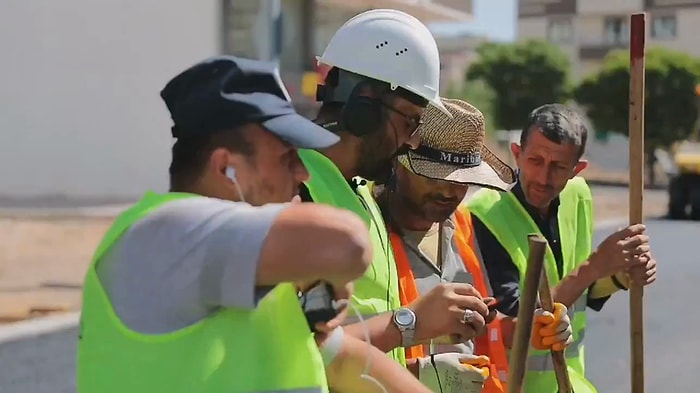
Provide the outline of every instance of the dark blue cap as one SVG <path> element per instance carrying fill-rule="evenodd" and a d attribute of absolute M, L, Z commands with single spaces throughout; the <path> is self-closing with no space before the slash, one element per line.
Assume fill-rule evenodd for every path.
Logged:
<path fill-rule="evenodd" d="M 195 65 L 184 71 L 171 80 L 160 93 L 171 114 L 174 125 L 172 129 L 173 138 L 195 137 L 252 123 L 257 123 L 287 142 L 297 147 L 315 149 L 328 147 L 338 142 L 339 137 L 296 113 L 288 93 L 281 79 L 277 65 L 273 63 L 230 56 L 215 56 Z"/>

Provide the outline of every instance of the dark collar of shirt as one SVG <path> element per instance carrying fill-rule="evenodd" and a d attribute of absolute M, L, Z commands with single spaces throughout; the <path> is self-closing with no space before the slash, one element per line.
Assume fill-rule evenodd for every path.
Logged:
<path fill-rule="evenodd" d="M 304 202 L 314 202 L 314 201 L 307 186 L 306 185 L 302 183 L 300 186 L 299 193 L 300 199 Z"/>
<path fill-rule="evenodd" d="M 557 196 L 550 204 L 547 214 L 543 216 L 539 209 L 529 204 L 526 200 L 523 188 L 519 180 L 511 191 L 528 213 L 535 223 L 542 234 L 547 240 L 552 251 L 556 261 L 558 277 L 561 279 L 563 270 L 563 258 L 558 221 L 558 211 L 560 204 L 560 200 Z"/>
<path fill-rule="evenodd" d="M 314 201 L 306 184 L 302 183 L 299 190 L 299 196 L 303 202 L 314 202 Z M 364 185 L 368 182 L 364 179 L 360 180 L 351 179 L 348 183 L 353 191 L 353 192 L 357 193 L 357 189 L 360 185 Z"/>
<path fill-rule="evenodd" d="M 520 182 L 518 181 L 511 190 L 511 191 L 516 197 L 520 203 L 526 210 L 533 219 L 542 221 L 544 218 L 539 210 L 531 205 L 527 202 L 525 196 L 524 191 Z M 546 218 L 552 218 L 556 219 L 558 214 L 558 209 L 560 204 L 560 200 L 558 196 L 550 203 Z"/>

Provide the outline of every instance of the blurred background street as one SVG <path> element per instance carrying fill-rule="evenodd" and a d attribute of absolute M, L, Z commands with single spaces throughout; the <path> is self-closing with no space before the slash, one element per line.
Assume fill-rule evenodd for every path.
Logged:
<path fill-rule="evenodd" d="M 371 8 L 396 8 L 414 15 L 429 26 L 440 46 L 442 96 L 466 99 L 487 116 L 487 144 L 512 165 L 509 144 L 518 140 L 520 126 L 531 109 L 547 102 L 567 102 L 586 114 L 592 128 L 584 158 L 591 164 L 582 174 L 592 186 L 595 202 L 596 242 L 627 221 L 629 156 L 627 135 L 629 13 L 647 11 L 646 189 L 644 207 L 659 268 L 659 280 L 646 293 L 646 371 L 648 392 L 694 392 L 693 373 L 700 365 L 691 349 L 700 344 L 693 333 L 699 319 L 681 307 L 693 302 L 695 279 L 700 279 L 697 251 L 691 246 L 700 239 L 700 147 L 698 132 L 700 0 L 677 2 L 647 0 L 248 0 L 90 1 L 6 0 L 0 6 L 0 131 L 0 366 L 0 393 L 74 392 L 76 327 L 8 340 L 12 333 L 43 317 L 70 315 L 79 310 L 83 276 L 93 250 L 115 216 L 146 190 L 166 191 L 171 141 L 169 115 L 158 94 L 166 81 L 182 69 L 206 57 L 222 53 L 279 62 L 282 76 L 299 111 L 310 118 L 316 113 L 315 89 L 327 70 L 315 63 L 334 32 L 351 16 Z M 591 312 L 587 339 L 588 373 L 601 393 L 629 392 L 629 351 L 627 293 L 620 293 L 599 313 Z"/>
<path fill-rule="evenodd" d="M 648 224 L 654 250 L 660 265 L 658 281 L 645 292 L 646 312 L 646 365 L 645 369 L 647 392 L 690 392 L 695 390 L 695 372 L 700 366 L 700 362 L 693 349 L 697 346 L 696 327 L 700 321 L 696 313 L 688 312 L 687 304 L 694 295 L 696 280 L 700 280 L 700 268 L 692 246 L 700 237 L 700 224 L 689 222 L 672 222 L 653 218 Z M 77 329 L 70 328 L 48 334 L 0 344 L 0 390 L 4 393 L 74 393 L 75 348 L 77 340 Z M 587 333 L 587 374 L 601 393 L 629 393 L 629 349 L 628 296 L 624 293 L 616 294 L 600 313 L 590 312 Z M 609 227 L 596 231 L 596 241 L 600 241 L 611 231 Z"/>

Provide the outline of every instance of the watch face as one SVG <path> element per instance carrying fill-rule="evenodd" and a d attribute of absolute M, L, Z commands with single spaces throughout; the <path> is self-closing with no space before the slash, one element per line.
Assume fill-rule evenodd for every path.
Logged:
<path fill-rule="evenodd" d="M 396 322 L 400 325 L 405 326 L 409 326 L 413 324 L 415 320 L 414 314 L 410 311 L 405 309 L 400 309 L 395 315 Z"/>

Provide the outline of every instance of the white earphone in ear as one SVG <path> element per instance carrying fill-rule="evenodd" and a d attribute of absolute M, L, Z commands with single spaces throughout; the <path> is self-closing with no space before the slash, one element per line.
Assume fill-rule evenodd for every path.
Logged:
<path fill-rule="evenodd" d="M 227 166 L 225 173 L 226 177 L 230 179 L 232 181 L 236 183 L 237 183 L 236 174 L 235 168 L 231 166 Z"/>
<path fill-rule="evenodd" d="M 227 165 L 225 172 L 225 176 L 231 180 L 236 188 L 239 197 L 241 201 L 246 202 L 242 189 L 236 177 L 236 171 L 234 167 L 229 165 L 228 167 Z"/>

